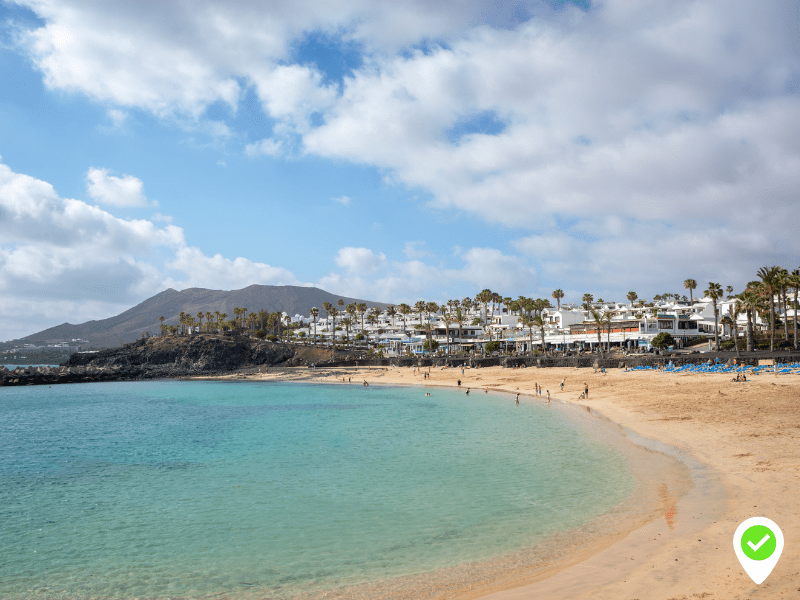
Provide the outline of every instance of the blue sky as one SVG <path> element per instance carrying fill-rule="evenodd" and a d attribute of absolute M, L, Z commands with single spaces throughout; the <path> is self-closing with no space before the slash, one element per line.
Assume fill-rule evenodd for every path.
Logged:
<path fill-rule="evenodd" d="M 344 295 L 390 302 L 462 298 L 488 287 L 505 295 L 547 296 L 558 287 L 573 301 L 585 293 L 621 300 L 630 289 L 646 299 L 663 292 L 682 292 L 684 278 L 742 288 L 761 265 L 799 266 L 797 183 L 800 165 L 798 4 L 741 1 L 734 12 L 722 1 L 480 2 L 323 3 L 228 1 L 125 3 L 91 0 L 0 1 L 0 301 L 0 340 L 22 336 L 56 324 L 111 316 L 168 287 L 234 289 L 255 283 L 313 285 Z"/>

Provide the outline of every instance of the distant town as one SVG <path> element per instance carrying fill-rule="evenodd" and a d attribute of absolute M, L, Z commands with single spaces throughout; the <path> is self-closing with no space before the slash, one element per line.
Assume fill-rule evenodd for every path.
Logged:
<path fill-rule="evenodd" d="M 304 315 L 235 308 L 231 320 L 226 313 L 199 312 L 195 315 L 182 313 L 175 325 L 161 320 L 160 335 L 191 335 L 203 332 L 234 332 L 272 340 L 284 339 L 319 344 L 363 345 L 386 355 L 473 353 L 515 353 L 589 351 L 618 349 L 631 350 L 658 347 L 678 349 L 707 340 L 709 350 L 739 350 L 797 348 L 797 297 L 800 278 L 797 269 L 791 273 L 778 266 L 759 270 L 760 281 L 751 282 L 743 292 L 734 295 L 733 288 L 710 282 L 699 298 L 693 298 L 698 282 L 689 278 L 683 284 L 689 295 L 665 293 L 648 300 L 631 291 L 624 302 L 610 301 L 584 294 L 579 302 L 562 303 L 564 292 L 559 289 L 552 292 L 552 299 L 509 298 L 486 289 L 475 296 L 440 304 L 425 301 L 368 309 L 365 303 L 326 303 Z"/>
<path fill-rule="evenodd" d="M 17 365 L 42 364 L 59 364 L 67 359 L 70 355 L 83 349 L 90 341 L 77 338 L 67 341 L 52 343 L 23 343 L 18 340 L 14 340 L 0 344 L 0 364 Z"/>

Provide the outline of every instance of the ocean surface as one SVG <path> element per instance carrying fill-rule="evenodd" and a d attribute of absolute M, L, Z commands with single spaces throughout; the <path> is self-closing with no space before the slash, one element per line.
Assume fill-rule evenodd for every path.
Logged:
<path fill-rule="evenodd" d="M 425 573 L 442 573 L 464 563 L 488 561 L 542 544 L 552 535 L 583 526 L 621 503 L 636 486 L 626 457 L 557 408 L 533 401 L 515 407 L 512 396 L 444 390 L 396 387 L 197 381 L 163 381 L 0 388 L 0 598 L 268 598 L 315 597 L 331 590 L 412 576 L 424 582 Z"/>

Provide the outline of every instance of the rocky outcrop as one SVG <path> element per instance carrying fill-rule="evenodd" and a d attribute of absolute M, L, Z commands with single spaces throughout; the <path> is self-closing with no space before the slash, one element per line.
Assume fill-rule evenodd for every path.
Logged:
<path fill-rule="evenodd" d="M 354 353 L 297 344 L 274 343 L 243 336 L 219 335 L 195 335 L 188 337 L 147 338 L 116 348 L 92 352 L 75 353 L 59 367 L 21 367 L 11 370 L 0 367 L 0 385 L 8 386 L 166 378 L 205 375 L 224 375 L 246 367 L 300 366 L 353 360 L 359 356 Z"/>

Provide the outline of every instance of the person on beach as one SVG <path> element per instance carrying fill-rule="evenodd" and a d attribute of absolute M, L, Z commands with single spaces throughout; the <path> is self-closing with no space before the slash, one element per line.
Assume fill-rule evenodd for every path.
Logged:
<path fill-rule="evenodd" d="M 563 393 L 565 382 L 565 377 L 560 383 L 560 391 L 562 391 Z"/>
<path fill-rule="evenodd" d="M 457 380 L 457 386 L 460 387 L 461 387 L 461 380 L 459 380 L 461 379 Z"/>
<path fill-rule="evenodd" d="M 585 386 L 584 393 L 584 398 L 588 399 L 589 395 L 589 390 L 588 385 L 585 381 L 584 383 L 584 388 Z"/>
<path fill-rule="evenodd" d="M 550 393 L 548 389 L 547 391 L 547 403 L 549 406 L 550 402 Z"/>
<path fill-rule="evenodd" d="M 518 405 L 519 405 L 519 398 L 520 394 L 518 392 L 516 395 L 515 404 Z"/>
<path fill-rule="evenodd" d="M 368 387 L 369 385 L 367 381 L 365 379 L 363 382 L 363 387 Z"/>
<path fill-rule="evenodd" d="M 468 396 L 470 392 L 470 388 L 467 388 L 466 392 L 465 392 L 467 396 Z"/>
<path fill-rule="evenodd" d="M 484 388 L 486 389 L 484 390 L 487 395 L 488 393 L 488 389 Z"/>
<path fill-rule="evenodd" d="M 348 378 L 348 384 L 352 383 L 351 382 L 351 378 L 349 376 Z"/>

